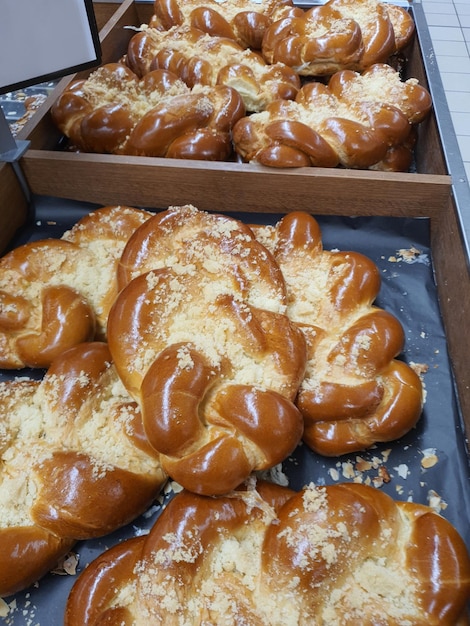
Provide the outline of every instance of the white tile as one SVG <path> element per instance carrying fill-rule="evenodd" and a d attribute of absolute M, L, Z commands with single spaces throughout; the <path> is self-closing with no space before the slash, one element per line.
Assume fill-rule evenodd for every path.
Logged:
<path fill-rule="evenodd" d="M 445 93 L 449 109 L 452 112 L 466 112 L 470 111 L 470 93 L 462 92 L 455 92 L 449 91 Z"/>
<path fill-rule="evenodd" d="M 435 52 L 437 56 L 447 56 L 468 57 L 468 50 L 466 45 L 463 40 L 463 36 L 461 35 L 463 41 L 444 41 L 436 40 L 432 38 L 433 47 Z"/>
<path fill-rule="evenodd" d="M 464 162 L 465 169 L 466 173 L 467 181 L 470 181 L 470 161 L 468 162 Z"/>
<path fill-rule="evenodd" d="M 439 41 L 442 42 L 463 42 L 464 40 L 462 31 L 460 27 L 435 26 L 429 25 L 429 31 L 430 35 L 433 42 Z"/>
<path fill-rule="evenodd" d="M 447 72 L 452 73 L 465 73 L 470 74 L 470 57 L 460 56 L 456 57 L 452 56 L 438 56 L 437 59 L 438 68 L 441 73 Z"/>
<path fill-rule="evenodd" d="M 456 11 L 459 16 L 466 16 L 470 15 L 470 3 L 466 2 L 456 2 L 454 3 L 455 9 Z"/>
<path fill-rule="evenodd" d="M 441 72 L 440 74 L 443 85 L 445 91 L 470 92 L 470 75 L 463 73 L 453 73 Z"/>
<path fill-rule="evenodd" d="M 463 37 L 467 43 L 470 42 L 470 27 L 462 28 Z"/>
<path fill-rule="evenodd" d="M 444 7 L 439 3 L 431 3 L 427 2 L 423 4 L 423 11 L 429 24 L 429 17 L 430 17 L 436 14 L 453 16 L 457 17 L 457 13 L 455 7 L 451 5 Z"/>
<path fill-rule="evenodd" d="M 461 27 L 465 28 L 470 27 L 470 14 L 466 15 L 461 15 L 457 16 L 457 18 L 459 22 Z"/>
<path fill-rule="evenodd" d="M 457 139 L 463 162 L 470 162 L 470 136 L 466 135 L 467 136 L 457 136 Z"/>
<path fill-rule="evenodd" d="M 451 112 L 451 116 L 456 135 L 470 135 L 470 111 L 468 112 Z"/>
<path fill-rule="evenodd" d="M 451 14 L 443 14 L 440 10 L 439 6 L 439 11 L 428 13 L 426 10 L 426 20 L 429 29 L 433 26 L 440 26 L 453 27 L 460 28 L 461 25 L 457 16 L 455 13 Z"/>

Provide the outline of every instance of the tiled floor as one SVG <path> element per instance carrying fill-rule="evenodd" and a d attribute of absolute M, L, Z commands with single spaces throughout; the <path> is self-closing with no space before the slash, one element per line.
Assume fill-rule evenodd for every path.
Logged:
<path fill-rule="evenodd" d="M 448 106 L 468 180 L 470 180 L 470 0 L 421 0 L 429 30 L 436 59 L 446 96 Z"/>

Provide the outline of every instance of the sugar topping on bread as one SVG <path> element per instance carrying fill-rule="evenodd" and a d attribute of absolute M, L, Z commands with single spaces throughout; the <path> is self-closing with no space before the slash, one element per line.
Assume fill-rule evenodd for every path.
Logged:
<path fill-rule="evenodd" d="M 77 540 L 104 535 L 132 521 L 147 508 L 167 479 L 157 455 L 143 436 L 140 411 L 118 378 L 106 344 L 92 341 L 70 349 L 54 360 L 42 381 L 22 378 L 0 383 L 0 408 L 2 426 L 0 438 L 2 469 L 0 476 L 0 532 L 3 547 L 0 559 L 0 595 L 8 595 L 28 586 L 49 571 L 60 556 L 64 556 Z"/>
<path fill-rule="evenodd" d="M 108 311 L 117 293 L 117 263 L 127 241 L 136 228 L 151 216 L 149 212 L 122 206 L 110 206 L 101 208 L 83 217 L 59 239 L 49 239 L 30 242 L 13 250 L 0 259 L 0 366 L 4 368 L 47 367 L 60 352 L 80 342 L 105 338 Z"/>
<path fill-rule="evenodd" d="M 374 303 L 380 288 L 380 278 L 377 267 L 371 260 L 355 252 L 327 251 L 323 249 L 319 224 L 309 215 L 294 212 L 282 218 L 274 227 L 253 228 L 277 260 L 285 278 L 288 296 L 287 315 L 305 334 L 308 346 L 306 372 L 296 401 L 304 416 L 305 424 L 304 441 L 317 452 L 330 456 L 364 449 L 380 441 L 395 440 L 411 429 L 420 418 L 423 401 L 423 392 L 420 379 L 410 366 L 396 359 L 403 347 L 404 332 L 398 319 Z"/>
<path fill-rule="evenodd" d="M 298 626 L 304 624 L 352 625 L 364 620 L 406 624 L 454 625 L 464 610 L 469 584 L 470 561 L 464 543 L 449 523 L 424 506 L 398 502 L 371 487 L 349 484 L 320 487 L 311 484 L 297 493 L 275 485 L 258 483 L 255 491 L 248 489 L 209 499 L 184 492 L 178 494 L 162 513 L 147 537 L 136 538 L 113 549 L 90 565 L 77 581 L 68 600 L 65 625 L 74 626 L 82 619 L 84 626 L 103 615 L 120 618 L 136 625 L 169 621 L 180 626 L 207 621 L 223 625 L 238 623 Z M 441 540 L 429 546 L 424 536 L 432 528 Z M 108 573 L 115 583 L 111 592 L 104 593 Z M 103 561 L 107 564 L 107 575 L 101 575 Z M 82 606 L 86 597 L 86 617 Z M 420 553 L 419 565 L 413 560 Z"/>

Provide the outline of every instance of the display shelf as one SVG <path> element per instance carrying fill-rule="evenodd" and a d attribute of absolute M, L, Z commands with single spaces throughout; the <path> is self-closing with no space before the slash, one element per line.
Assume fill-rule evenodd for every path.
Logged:
<path fill-rule="evenodd" d="M 172 159 L 67 152 L 60 146 L 64 139 L 50 118 L 50 106 L 70 82 L 70 78 L 60 82 L 48 103 L 36 117 L 34 122 L 22 132 L 31 142 L 31 148 L 21 162 L 33 193 L 104 204 L 115 203 L 132 203 L 147 207 L 184 202 L 190 197 L 203 209 L 209 201 L 235 211 L 238 200 L 253 210 L 260 210 L 258 198 L 267 196 L 282 211 L 288 208 L 293 192 L 306 201 L 314 196 L 318 204 L 327 211 L 355 214 L 360 211 L 387 211 L 397 215 L 409 214 L 425 216 L 441 210 L 450 192 L 450 182 L 434 112 L 419 126 L 414 168 L 412 173 L 397 173 L 319 168 L 304 168 L 280 170 L 251 164 L 218 162 L 188 161 Z M 103 63 L 117 61 L 125 53 L 134 28 L 148 22 L 153 10 L 152 3 L 124 0 L 100 32 Z M 416 77 L 424 87 L 428 85 L 417 37 L 407 52 L 406 77 Z M 98 16 L 104 10 L 109 11 L 111 3 L 95 4 Z M 227 188 L 235 189 L 244 196 L 238 199 L 227 193 Z M 370 198 L 370 203 L 356 203 L 356 198 L 362 195 Z M 85 77 L 91 72 L 84 72 L 76 77 Z"/>

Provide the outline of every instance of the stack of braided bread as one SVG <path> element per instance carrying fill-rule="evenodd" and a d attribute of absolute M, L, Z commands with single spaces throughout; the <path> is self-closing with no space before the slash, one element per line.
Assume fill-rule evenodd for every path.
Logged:
<path fill-rule="evenodd" d="M 431 112 L 431 95 L 414 77 L 404 80 L 399 69 L 403 63 L 396 60 L 409 46 L 415 32 L 413 19 L 407 9 L 379 0 L 332 0 L 307 10 L 294 5 L 290 0 L 265 0 L 207 1 L 155 0 L 153 19 L 137 28 L 121 58 L 98 69 L 87 78 L 71 82 L 51 108 L 53 120 L 70 141 L 73 150 L 184 159 L 253 162 L 272 167 L 339 167 L 407 172 L 412 165 L 417 125 Z"/>

